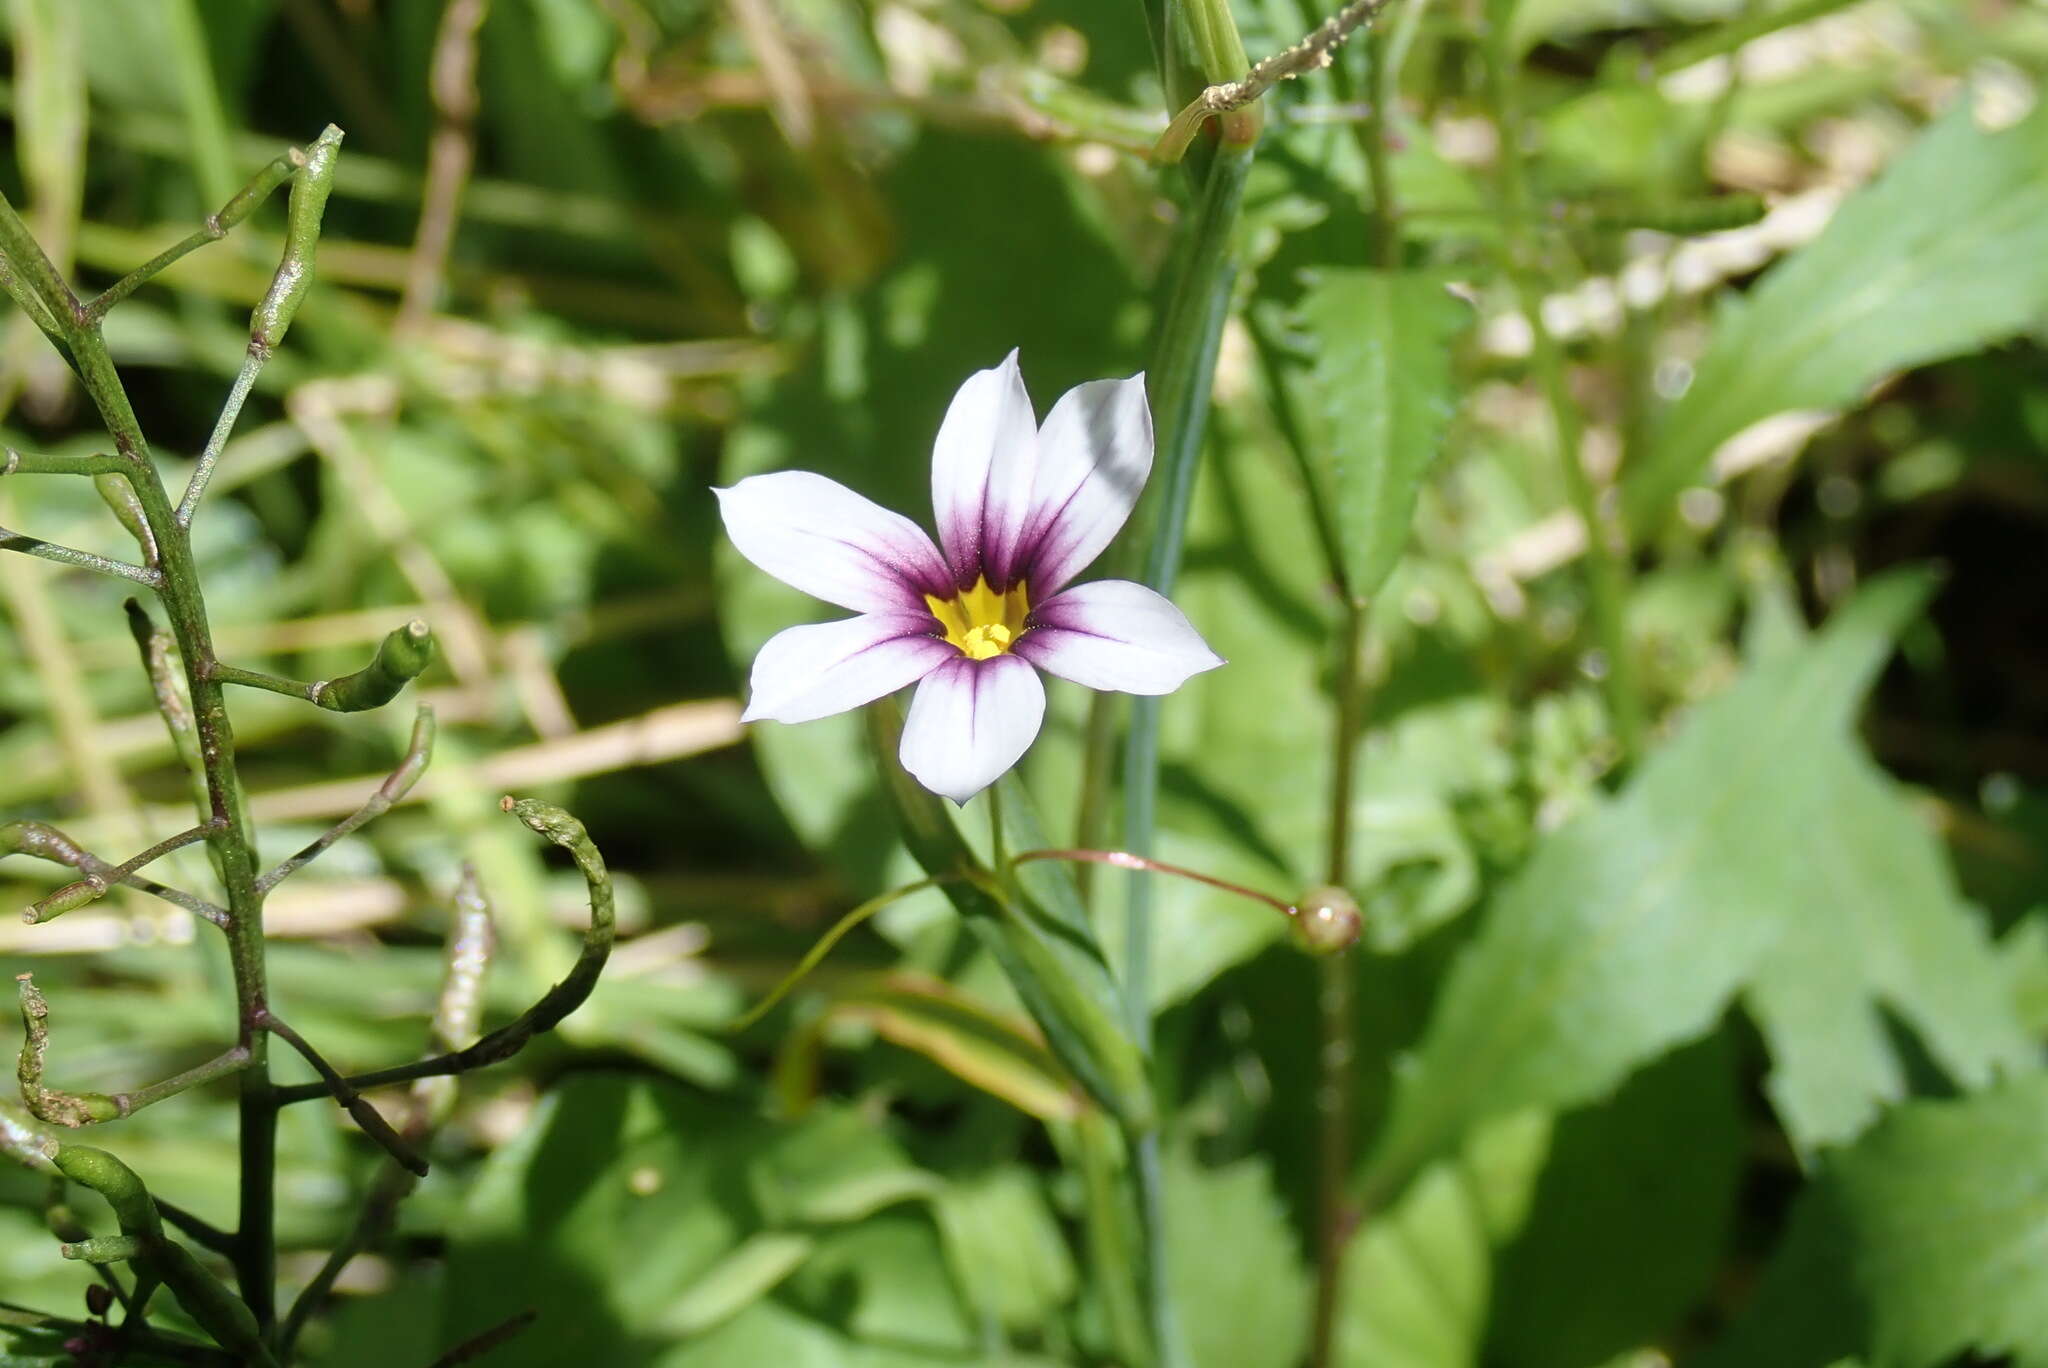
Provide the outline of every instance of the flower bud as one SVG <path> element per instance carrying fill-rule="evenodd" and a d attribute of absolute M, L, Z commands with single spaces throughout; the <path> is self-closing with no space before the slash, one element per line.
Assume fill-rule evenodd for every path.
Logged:
<path fill-rule="evenodd" d="M 1356 900 L 1342 888 L 1324 886 L 1311 889 L 1304 894 L 1295 911 L 1294 928 L 1299 942 L 1310 954 L 1329 955 L 1348 949 L 1356 943 L 1361 933 L 1362 919 Z"/>
<path fill-rule="evenodd" d="M 97 1318 L 103 1318 L 108 1314 L 113 1302 L 113 1293 L 104 1283 L 93 1283 L 88 1285 L 85 1291 L 85 1300 L 90 1315 Z"/>

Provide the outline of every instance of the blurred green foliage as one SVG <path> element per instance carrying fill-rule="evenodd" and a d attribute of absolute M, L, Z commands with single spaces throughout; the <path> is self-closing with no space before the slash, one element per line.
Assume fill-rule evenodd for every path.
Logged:
<path fill-rule="evenodd" d="M 1374 202 L 1363 133 L 1364 44 L 1268 97 L 1177 600 L 1229 664 L 1164 703 L 1158 857 L 1292 898 L 1320 878 L 1333 767 L 1332 641 L 1347 591 L 1368 601 L 1369 718 L 1352 797 L 1357 1182 L 1370 1203 L 1348 1245 L 1335 1361 L 1351 1366 L 2048 1363 L 2048 653 L 2048 111 L 2048 10 L 2015 0 L 1519 0 L 1510 14 L 1536 214 L 1533 260 L 1510 260 L 1478 5 L 1394 0 L 1379 25 L 1390 202 Z M 1041 411 L 1073 383 L 1145 367 L 1187 182 L 1141 159 L 1167 112 L 1141 3 L 1064 0 L 493 0 L 474 36 L 474 112 L 435 80 L 443 5 L 363 0 L 12 0 L 1 180 L 58 263 L 101 285 L 185 235 L 254 169 L 331 121 L 347 129 L 313 290 L 251 401 L 194 533 L 225 655 L 308 679 L 355 669 L 394 625 L 425 617 L 441 651 L 419 684 L 444 723 L 434 770 L 408 803 L 272 901 L 274 999 L 343 1068 L 377 1068 L 420 1051 L 460 864 L 476 864 L 502 932 L 485 1015 L 500 1023 L 567 969 L 583 888 L 495 812 L 506 785 L 574 804 L 620 878 L 622 944 L 590 1004 L 506 1071 L 468 1081 L 429 1178 L 302 1343 L 311 1363 L 418 1365 L 521 1311 L 538 1317 L 484 1361 L 676 1366 L 1119 1362 L 1116 1256 L 1090 1224 L 1089 1185 L 1124 1161 L 988 954 L 934 891 L 884 911 L 761 1025 L 727 1029 L 848 906 L 911 877 L 856 717 L 740 732 L 734 698 L 760 642 L 817 611 L 723 545 L 708 486 L 795 465 L 921 514 L 931 436 L 958 381 L 1019 346 Z M 1270 910 L 1190 883 L 1159 881 L 1152 981 L 1166 1179 L 1166 1280 L 1201 1368 L 1302 1362 L 1315 1267 L 1315 969 Z M 137 850 L 181 827 L 185 791 L 108 583 L 11 556 L 0 570 L 0 816 L 58 819 L 103 851 Z M 122 895 L 44 927 L 0 927 L 6 965 L 44 987 L 65 1086 L 112 1089 L 201 1061 L 233 1033 L 224 959 L 182 914 Z M 163 467 L 180 479 L 210 431 L 283 234 L 278 204 L 125 302 L 107 332 Z M 408 717 L 342 718 L 252 692 L 234 699 L 253 809 L 275 859 L 357 805 L 404 751 Z M 1623 755 L 1572 502 L 1508 268 L 1539 280 L 1599 506 L 1625 523 L 1625 651 L 1651 739 Z M 349 1225 L 381 1162 L 331 1107 L 286 1112 L 278 1180 L 285 1281 L 302 1284 Z M 232 1091 L 187 1093 L 96 1135 L 179 1205 L 224 1225 L 234 1208 Z M 80 1320 L 89 1271 L 57 1257 L 41 1174 L 0 1168 L 0 1302 Z M 105 438 L 33 326 L 8 313 L 0 385 L 10 446 L 85 454 Z M 1073 838 L 1087 747 L 1087 699 L 1058 683 L 1023 775 L 1055 844 Z M 0 479 L 0 524 L 110 555 L 123 536 L 82 480 Z M 420 246 L 450 145 L 474 154 L 444 263 Z M 1298 40 L 1318 5 L 1237 0 L 1254 57 Z M 0 1363 L 65 1362 L 61 1332 L 0 1307 Z M 1122 873 L 1085 881 L 1112 969 L 1121 968 Z M 27 903 L 55 883 L 10 860 L 0 902 Z M 1398 259 L 1379 259 L 1368 216 L 1393 212 Z M 207 880 L 196 849 L 164 861 L 178 883 Z"/>

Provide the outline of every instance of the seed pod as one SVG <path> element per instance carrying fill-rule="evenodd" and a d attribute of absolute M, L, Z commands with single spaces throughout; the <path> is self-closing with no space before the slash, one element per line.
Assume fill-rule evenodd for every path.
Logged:
<path fill-rule="evenodd" d="M 1348 949 L 1356 943 L 1362 931 L 1362 917 L 1355 899 L 1342 888 L 1324 886 L 1308 890 L 1297 906 L 1293 923 L 1298 942 L 1312 955 L 1330 955 Z"/>

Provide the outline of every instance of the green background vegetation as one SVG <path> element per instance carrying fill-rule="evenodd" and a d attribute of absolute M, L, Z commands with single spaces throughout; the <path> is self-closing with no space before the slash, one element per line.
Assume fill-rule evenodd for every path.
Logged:
<path fill-rule="evenodd" d="M 1389 196 L 1375 203 L 1361 128 L 1365 44 L 1267 98 L 1177 601 L 1230 663 L 1164 703 L 1158 856 L 1293 898 L 1321 877 L 1333 759 L 1333 637 L 1344 611 L 1319 546 L 1372 592 L 1362 670 L 1371 704 L 1351 802 L 1358 1191 L 1334 1361 L 1363 1368 L 2048 1363 L 2048 333 L 2048 112 L 2029 112 L 2048 61 L 2048 9 L 2015 0 L 1394 0 L 1379 29 Z M 347 129 L 313 291 L 250 402 L 196 533 L 217 635 L 230 659 L 312 679 L 354 669 L 393 625 L 426 616 L 442 657 L 417 686 L 443 724 L 436 764 L 417 796 L 273 899 L 271 973 L 282 1012 L 349 1070 L 420 1051 L 460 864 L 475 863 L 500 927 L 489 1019 L 517 1012 L 568 965 L 583 882 L 496 811 L 508 787 L 574 808 L 619 876 L 622 943 L 592 1001 L 513 1065 L 468 1079 L 429 1178 L 303 1345 L 312 1363 L 414 1365 L 523 1309 L 539 1316 L 492 1364 L 908 1365 L 1118 1362 L 1109 1289 L 1131 1270 L 1089 1242 L 1083 1213 L 1102 1124 L 938 894 L 892 907 L 757 1026 L 728 1029 L 847 907 L 918 874 L 896 842 L 857 717 L 740 732 L 735 699 L 756 646 L 818 610 L 723 545 L 709 487 L 764 468 L 813 468 L 921 517 L 931 436 L 959 380 L 1017 347 L 1041 412 L 1072 383 L 1144 368 L 1187 180 L 1144 160 L 1167 110 L 1141 4 L 1103 0 L 497 0 L 436 86 L 443 7 L 420 0 L 12 0 L 4 185 L 58 261 L 102 285 L 178 239 L 282 147 Z M 1166 1170 L 1166 1278 L 1195 1364 L 1302 1362 L 1314 1279 L 1317 972 L 1270 910 L 1192 884 L 1157 885 L 1153 982 Z M 0 817 L 57 819 L 102 852 L 139 849 L 190 823 L 112 583 L 12 556 L 0 572 Z M 47 993 L 65 1086 L 109 1089 L 189 1067 L 234 1033 L 224 957 L 181 913 L 124 893 L 45 926 L 0 925 L 0 962 Z M 106 332 L 163 466 L 179 477 L 210 431 L 282 240 L 282 199 L 121 306 Z M 253 810 L 274 859 L 349 812 L 404 751 L 410 704 L 344 719 L 254 691 L 234 698 Z M 318 1268 L 385 1162 L 332 1107 L 286 1113 L 278 1194 L 288 1287 Z M 91 1136 L 201 1216 L 231 1220 L 235 1110 L 227 1088 L 188 1093 Z M 83 454 L 106 444 L 60 361 L 10 310 L 0 387 L 10 445 Z M 39 1175 L 0 1169 L 0 1301 L 80 1317 L 88 1271 L 56 1256 Z M 83 480 L 0 480 L 0 523 L 111 555 L 123 537 Z M 1057 841 L 1073 834 L 1087 699 L 1059 685 L 1024 775 Z M 1615 635 L 1601 631 L 1575 497 L 1625 523 Z M 1585 491 L 1567 477 L 1517 287 L 1545 299 L 1559 401 L 1583 431 Z M 436 141 L 475 154 L 444 263 L 421 239 Z M 1249 52 L 1286 47 L 1322 15 L 1291 0 L 1237 0 Z M 1530 214 L 1517 215 L 1487 45 L 1513 66 Z M 0 1362 L 62 1361 L 44 1337 L 0 1323 Z M 1125 876 L 1090 881 L 1114 963 Z M 0 905 L 47 893 L 46 871 L 10 860 Z M 196 849 L 164 865 L 204 883 Z"/>

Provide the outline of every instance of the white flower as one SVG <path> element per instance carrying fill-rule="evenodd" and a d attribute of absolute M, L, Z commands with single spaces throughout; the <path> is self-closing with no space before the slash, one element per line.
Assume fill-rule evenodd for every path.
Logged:
<path fill-rule="evenodd" d="M 792 471 L 750 477 L 717 492 L 727 532 L 746 559 L 789 585 L 860 614 L 852 619 L 789 628 L 768 641 L 754 661 L 746 720 L 806 721 L 840 713 L 917 682 L 901 739 L 900 762 L 929 790 L 963 803 L 1017 763 L 1040 729 L 1046 699 L 1038 668 L 1094 689 L 1158 696 L 1222 662 L 1169 600 L 1135 582 L 1108 580 L 1068 587 L 1122 529 L 1150 471 L 1154 443 L 1142 376 L 1086 383 L 1066 393 L 1038 427 L 1013 351 L 1001 366 L 971 375 L 953 399 L 935 442 L 931 481 L 940 547 L 916 524 L 815 473 Z"/>

